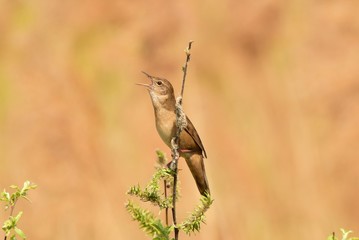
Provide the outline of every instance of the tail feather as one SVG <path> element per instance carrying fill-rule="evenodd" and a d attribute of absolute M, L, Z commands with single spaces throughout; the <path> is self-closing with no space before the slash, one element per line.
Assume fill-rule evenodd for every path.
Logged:
<path fill-rule="evenodd" d="M 187 155 L 185 158 L 187 164 L 194 178 L 197 185 L 199 191 L 201 195 L 210 194 L 210 191 L 208 181 L 206 175 L 203 157 L 202 154 L 194 153 L 193 154 Z"/>

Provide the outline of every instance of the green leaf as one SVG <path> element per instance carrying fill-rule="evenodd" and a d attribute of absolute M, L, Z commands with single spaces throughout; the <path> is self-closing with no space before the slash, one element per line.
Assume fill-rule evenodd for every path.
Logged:
<path fill-rule="evenodd" d="M 342 233 L 342 236 L 343 234 L 342 240 L 347 240 L 348 239 L 348 235 L 353 232 L 351 230 L 347 231 L 342 228 L 340 229 Z"/>
<path fill-rule="evenodd" d="M 0 200 L 8 202 L 10 202 L 10 197 L 11 199 L 10 194 L 11 193 L 6 192 L 5 188 L 1 194 L 2 198 Z"/>
<path fill-rule="evenodd" d="M 162 151 L 158 150 L 156 150 L 157 158 L 158 162 L 160 166 L 165 166 L 167 160 L 165 155 Z"/>
<path fill-rule="evenodd" d="M 21 238 L 26 239 L 26 236 L 22 230 L 16 227 L 14 229 L 15 231 Z"/>
<path fill-rule="evenodd" d="M 31 182 L 27 180 L 28 181 L 25 181 L 21 190 L 19 191 L 19 195 L 23 197 L 27 195 L 27 193 L 29 190 L 37 188 L 37 185 L 32 183 Z"/>
<path fill-rule="evenodd" d="M 23 185 L 23 189 L 27 189 L 30 185 L 30 181 L 26 180 L 28 181 L 25 181 Z"/>
<path fill-rule="evenodd" d="M 9 219 L 5 221 L 4 222 L 2 228 L 2 230 L 6 233 L 4 234 L 8 235 L 13 226 L 13 222 Z"/>
<path fill-rule="evenodd" d="M 21 210 L 14 219 L 15 220 L 15 224 L 18 222 L 21 217 L 23 213 Z"/>

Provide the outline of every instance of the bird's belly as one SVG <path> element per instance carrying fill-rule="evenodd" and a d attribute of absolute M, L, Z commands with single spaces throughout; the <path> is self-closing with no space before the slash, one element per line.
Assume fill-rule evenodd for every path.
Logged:
<path fill-rule="evenodd" d="M 161 138 L 167 146 L 171 147 L 171 140 L 174 135 L 175 131 L 175 121 L 173 120 L 168 119 L 164 120 L 158 120 L 157 118 L 156 125 L 157 131 Z"/>

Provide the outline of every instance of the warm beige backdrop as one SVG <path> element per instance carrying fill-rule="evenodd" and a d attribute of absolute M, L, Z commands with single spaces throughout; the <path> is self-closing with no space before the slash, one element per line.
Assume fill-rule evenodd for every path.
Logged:
<path fill-rule="evenodd" d="M 157 148 L 168 150 L 158 137 L 154 125 L 153 112 L 147 92 L 133 83 L 146 81 L 140 70 L 171 79 L 178 93 L 182 75 L 181 68 L 185 58 L 183 51 L 189 39 L 194 41 L 183 106 L 200 134 L 208 154 L 206 165 L 215 203 L 201 232 L 190 239 L 322 239 L 342 227 L 359 232 L 359 32 L 358 1 L 316 1 L 234 0 L 197 2 L 193 1 L 92 1 L 0 0 L 0 188 L 30 180 L 38 184 L 38 189 L 31 193 L 32 204 L 24 203 L 18 206 L 24 213 L 20 225 L 32 240 L 81 239 L 147 239 L 124 210 L 125 192 L 131 185 L 145 183 L 151 178 Z M 181 220 L 198 201 L 199 195 L 187 167 L 181 162 L 182 199 L 179 206 Z M 0 221 L 8 214 L 0 211 Z"/>

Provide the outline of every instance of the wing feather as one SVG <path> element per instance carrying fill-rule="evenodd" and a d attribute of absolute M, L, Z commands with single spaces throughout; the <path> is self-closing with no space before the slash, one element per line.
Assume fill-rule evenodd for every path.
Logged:
<path fill-rule="evenodd" d="M 202 151 L 205 158 L 207 158 L 206 152 L 203 145 L 201 140 L 194 126 L 187 116 L 186 117 L 187 122 L 187 126 L 184 130 L 192 137 L 195 142 L 200 148 Z"/>

